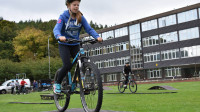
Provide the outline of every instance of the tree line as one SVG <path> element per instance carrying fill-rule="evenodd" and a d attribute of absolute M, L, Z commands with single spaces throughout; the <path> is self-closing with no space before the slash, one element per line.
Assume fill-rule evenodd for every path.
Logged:
<path fill-rule="evenodd" d="M 7 79 L 15 78 L 16 73 L 26 73 L 28 77 L 29 78 L 33 80 L 34 79 L 46 79 L 50 76 L 47 75 L 49 70 L 48 65 L 47 56 L 48 58 L 48 39 L 49 37 L 49 42 L 51 62 L 51 74 L 54 74 L 58 68 L 62 66 L 62 63 L 59 57 L 58 46 L 58 44 L 54 37 L 53 32 L 52 32 L 57 20 L 52 20 L 45 22 L 40 19 L 38 20 L 19 21 L 18 23 L 12 21 L 4 20 L 3 17 L 0 17 L 0 83 Z M 90 26 L 96 30 L 109 27 L 106 25 L 104 26 L 100 24 L 95 23 L 92 21 L 88 24 L 92 25 Z M 82 29 L 81 34 L 85 33 L 84 29 Z"/>

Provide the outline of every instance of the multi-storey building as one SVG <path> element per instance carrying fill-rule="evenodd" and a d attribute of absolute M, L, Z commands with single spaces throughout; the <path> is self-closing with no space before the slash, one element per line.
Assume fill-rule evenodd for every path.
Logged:
<path fill-rule="evenodd" d="M 137 80 L 158 79 L 165 79 L 177 77 L 186 78 L 200 75 L 200 9 L 200 3 L 175 10 L 170 11 L 133 21 L 118 25 L 108 28 L 97 31 L 104 40 L 103 44 L 97 44 L 85 46 L 88 50 L 86 51 L 87 55 L 91 57 L 93 62 L 97 65 L 100 70 L 103 82 L 113 82 L 121 80 L 123 67 L 127 61 L 131 62 L 132 71 L 134 72 L 134 76 Z M 85 37 L 84 39 L 92 38 L 86 34 L 81 35 L 81 37 Z"/>

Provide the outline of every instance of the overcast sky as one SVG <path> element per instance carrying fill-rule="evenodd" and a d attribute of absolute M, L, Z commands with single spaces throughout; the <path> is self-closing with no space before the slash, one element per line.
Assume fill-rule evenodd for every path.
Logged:
<path fill-rule="evenodd" d="M 105 25 L 106 24 L 110 26 L 111 25 L 120 24 L 139 19 L 153 15 L 176 9 L 190 5 L 198 3 L 200 3 L 200 0 L 82 0 L 80 7 L 81 12 L 83 13 L 86 18 L 88 22 L 92 20 L 94 22 Z M 48 21 L 52 19 L 56 19 L 57 20 L 59 16 L 63 11 L 67 9 L 65 5 L 64 6 L 65 0 L 0 0 L 0 18 L 1 16 L 6 20 L 14 21 L 19 22 L 21 19 L 22 21 L 29 20 L 37 20 L 41 18 L 43 22 L 44 21 Z"/>

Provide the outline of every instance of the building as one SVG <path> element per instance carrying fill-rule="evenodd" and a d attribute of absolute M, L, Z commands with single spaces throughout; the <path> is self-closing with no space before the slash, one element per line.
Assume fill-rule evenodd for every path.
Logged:
<path fill-rule="evenodd" d="M 127 61 L 131 62 L 132 71 L 134 72 L 134 77 L 138 80 L 168 79 L 177 78 L 187 78 L 197 76 L 199 76 L 200 72 L 200 10 L 200 3 L 197 4 L 170 11 L 133 21 L 122 24 L 108 28 L 96 31 L 101 35 L 104 40 L 103 44 L 97 44 L 85 46 L 87 55 L 91 57 L 93 62 L 97 65 L 100 70 L 103 82 L 115 82 L 121 80 L 123 67 Z M 80 37 L 91 38 L 86 34 L 84 34 Z"/>

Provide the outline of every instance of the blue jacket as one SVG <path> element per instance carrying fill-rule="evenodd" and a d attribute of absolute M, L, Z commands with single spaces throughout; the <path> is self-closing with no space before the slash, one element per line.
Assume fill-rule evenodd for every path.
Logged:
<path fill-rule="evenodd" d="M 67 23 L 70 17 L 69 10 L 65 10 L 63 14 L 61 14 L 53 30 L 55 38 L 57 39 L 61 36 L 65 36 L 67 38 L 79 39 L 80 32 L 82 27 L 84 27 L 85 31 L 94 38 L 98 38 L 99 36 L 97 32 L 92 28 L 91 27 L 88 23 L 84 16 L 82 16 L 82 21 L 77 26 L 76 23 L 76 19 L 72 19 L 71 17 L 69 24 L 67 26 Z M 58 41 L 59 44 L 70 45 L 78 45 L 78 43 L 68 44 L 70 43 L 65 43 Z"/>

